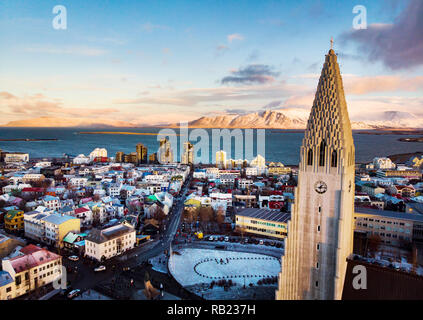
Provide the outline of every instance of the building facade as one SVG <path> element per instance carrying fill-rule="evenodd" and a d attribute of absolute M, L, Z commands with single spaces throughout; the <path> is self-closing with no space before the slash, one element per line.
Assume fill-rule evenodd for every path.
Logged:
<path fill-rule="evenodd" d="M 103 230 L 93 229 L 85 240 L 85 255 L 98 261 L 102 261 L 113 257 L 133 248 L 134 248 L 136 241 L 136 232 L 134 228 L 125 224 L 120 224 Z"/>
<path fill-rule="evenodd" d="M 331 48 L 325 60 L 302 144 L 301 150 L 298 179 L 298 185 L 295 191 L 295 203 L 292 207 L 292 218 L 288 225 L 289 234 L 285 242 L 285 254 L 282 258 L 282 270 L 280 274 L 276 299 L 289 300 L 324 300 L 341 299 L 347 265 L 346 259 L 353 251 L 354 176 L 355 152 L 351 129 L 337 57 Z"/>

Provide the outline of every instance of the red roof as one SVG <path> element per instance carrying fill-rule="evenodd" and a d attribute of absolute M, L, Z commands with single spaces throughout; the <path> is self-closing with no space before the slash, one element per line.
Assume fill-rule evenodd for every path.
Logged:
<path fill-rule="evenodd" d="M 43 249 L 34 245 L 29 245 L 19 250 L 25 255 L 15 257 L 9 260 L 12 266 L 16 273 L 19 273 L 24 271 L 49 262 L 54 261 L 60 258 L 60 256 L 45 249 Z"/>
<path fill-rule="evenodd" d="M 82 208 L 77 208 L 74 210 L 75 214 L 83 213 L 89 211 L 90 211 L 90 210 L 84 207 L 80 207 Z"/>
<path fill-rule="evenodd" d="M 29 187 L 28 188 L 24 188 L 23 187 L 22 192 L 44 192 L 44 189 L 42 188 Z"/>

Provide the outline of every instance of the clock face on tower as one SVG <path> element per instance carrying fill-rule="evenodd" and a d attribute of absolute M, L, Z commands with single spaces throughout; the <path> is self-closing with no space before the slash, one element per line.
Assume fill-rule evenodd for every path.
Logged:
<path fill-rule="evenodd" d="M 326 183 L 322 181 L 319 181 L 315 183 L 314 188 L 315 186 L 315 191 L 318 193 L 322 194 L 326 192 L 327 191 L 327 187 Z"/>

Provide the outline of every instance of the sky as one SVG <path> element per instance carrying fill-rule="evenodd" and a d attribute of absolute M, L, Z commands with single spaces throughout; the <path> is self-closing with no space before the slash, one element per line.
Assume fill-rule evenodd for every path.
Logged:
<path fill-rule="evenodd" d="M 156 1 L 2 0 L 0 8 L 0 124 L 45 116 L 54 118 L 91 119 L 103 119 L 150 125 L 188 121 L 204 116 L 213 116 L 225 114 L 242 114 L 273 109 L 301 108 L 307 110 L 311 107 L 321 69 L 332 38 L 342 73 L 350 117 L 354 120 L 377 120 L 387 111 L 405 112 L 406 116 L 423 117 L 423 0 L 339 1 L 334 0 L 274 1 L 190 0 Z M 358 13 L 352 13 L 356 5 L 365 6 L 367 27 L 359 30 L 353 28 L 353 22 Z M 55 29 L 52 22 L 60 12 L 53 13 L 53 8 L 58 5 L 66 7 L 66 29 Z"/>

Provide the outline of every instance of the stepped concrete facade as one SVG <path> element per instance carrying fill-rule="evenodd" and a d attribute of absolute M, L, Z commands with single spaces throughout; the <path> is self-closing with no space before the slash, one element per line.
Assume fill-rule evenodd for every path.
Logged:
<path fill-rule="evenodd" d="M 346 260 L 353 250 L 354 177 L 355 151 L 342 81 L 336 54 L 331 48 L 325 59 L 301 148 L 301 158 L 299 166 L 298 185 L 295 191 L 295 203 L 292 208 L 292 218 L 288 225 L 288 236 L 285 242 L 285 253 L 282 259 L 282 270 L 279 276 L 278 288 L 275 299 L 290 300 L 313 299 L 325 300 L 330 299 L 341 299 L 347 264 Z"/>

